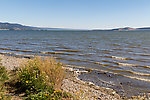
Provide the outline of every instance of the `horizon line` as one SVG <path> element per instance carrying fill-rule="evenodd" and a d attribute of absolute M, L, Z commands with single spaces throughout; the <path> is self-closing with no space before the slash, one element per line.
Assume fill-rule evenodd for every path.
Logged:
<path fill-rule="evenodd" d="M 42 28 L 54 28 L 67 29 L 80 30 L 108 30 L 122 28 L 127 28 L 125 27 L 132 28 L 136 28 L 134 29 L 139 28 L 145 28 L 150 27 L 150 26 L 143 26 L 133 27 L 129 26 L 117 27 L 113 27 L 109 28 L 111 27 L 103 28 L 78 28 L 64 27 L 54 27 L 44 26 L 40 26 L 28 25 L 20 23 L 15 22 L 1 21 L 0 22 L 0 23 L 4 23 L 15 24 L 19 24 L 25 26 L 35 27 Z"/>

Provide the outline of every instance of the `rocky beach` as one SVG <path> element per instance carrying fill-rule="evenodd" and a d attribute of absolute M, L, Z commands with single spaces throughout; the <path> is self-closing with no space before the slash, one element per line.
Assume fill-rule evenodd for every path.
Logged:
<path fill-rule="evenodd" d="M 105 88 L 97 86 L 91 82 L 86 82 L 79 79 L 78 76 L 80 73 L 89 72 L 85 70 L 80 71 L 80 70 L 76 68 L 72 68 L 65 65 L 63 68 L 66 70 L 66 76 L 61 86 L 61 90 L 64 91 L 72 93 L 75 96 L 80 100 L 98 100 L 121 100 L 121 97 L 113 90 L 109 88 Z M 28 59 L 34 57 L 32 56 L 28 56 L 30 57 L 20 55 L 16 56 L 11 56 L 11 54 L 7 55 L 3 54 L 0 54 L 0 57 L 2 65 L 6 67 L 7 70 L 14 70 L 18 68 L 24 62 L 28 61 Z M 14 93 L 15 96 L 11 98 L 14 100 L 18 100 L 18 98 L 21 99 L 22 97 L 18 95 L 17 97 Z"/>

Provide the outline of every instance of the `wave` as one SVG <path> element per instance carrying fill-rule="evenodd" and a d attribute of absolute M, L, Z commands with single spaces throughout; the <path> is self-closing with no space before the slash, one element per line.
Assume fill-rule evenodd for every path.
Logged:
<path fill-rule="evenodd" d="M 80 52 L 82 51 L 74 50 L 56 50 L 54 51 L 58 51 L 69 52 Z"/>
<path fill-rule="evenodd" d="M 125 66 L 137 67 L 150 68 L 150 66 L 147 66 L 137 65 L 126 63 L 117 63 L 118 65 Z"/>
<path fill-rule="evenodd" d="M 120 67 L 115 66 L 111 65 L 98 62 L 95 62 L 95 64 L 97 64 L 107 66 L 115 68 L 119 68 L 120 70 Z"/>
<path fill-rule="evenodd" d="M 137 76 L 133 76 L 122 74 L 119 73 L 106 70 L 99 69 L 89 68 L 79 66 L 65 65 L 71 67 L 84 69 L 92 71 L 98 71 L 112 74 L 121 76 L 129 78 L 143 81 L 150 82 L 150 79 L 138 77 L 139 76 L 135 77 Z M 139 75 L 150 76 L 150 74 L 139 73 L 134 72 L 138 75 L 139 74 Z M 120 70 L 118 71 L 122 71 L 124 70 Z M 111 68 L 111 70 L 112 70 L 112 69 Z M 116 69 L 116 71 L 117 71 L 117 70 Z"/>
<path fill-rule="evenodd" d="M 46 54 L 52 54 L 65 55 L 76 55 L 74 54 L 69 53 L 57 52 L 49 52 L 39 51 L 39 53 Z"/>
<path fill-rule="evenodd" d="M 123 60 L 128 60 L 128 58 L 122 57 L 112 56 L 112 59 Z"/>

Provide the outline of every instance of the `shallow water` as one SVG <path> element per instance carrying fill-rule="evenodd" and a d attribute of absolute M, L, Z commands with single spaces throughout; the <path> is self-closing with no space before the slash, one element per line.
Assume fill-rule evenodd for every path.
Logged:
<path fill-rule="evenodd" d="M 109 85 L 105 87 L 110 87 L 115 89 L 118 91 L 120 90 L 116 88 L 120 82 L 123 85 L 130 88 L 130 91 L 133 90 L 135 91 L 135 95 L 142 92 L 150 92 L 150 84 L 149 86 L 150 80 L 150 31 L 146 31 L 124 32 L 98 31 L 0 31 L 0 52 L 7 52 L 25 54 L 33 54 L 46 56 L 50 56 L 52 55 L 58 57 L 58 59 L 65 63 L 71 64 L 73 65 L 82 66 L 94 69 L 98 69 L 102 70 L 99 73 L 107 72 L 113 76 L 113 78 L 106 74 L 98 74 L 93 71 L 93 72 L 89 74 L 85 74 L 80 77 L 85 80 L 96 81 L 100 81 L 98 84 L 98 82 L 95 84 L 101 85 L 101 82 L 107 82 Z M 129 85 L 129 83 L 132 84 L 133 85 Z"/>

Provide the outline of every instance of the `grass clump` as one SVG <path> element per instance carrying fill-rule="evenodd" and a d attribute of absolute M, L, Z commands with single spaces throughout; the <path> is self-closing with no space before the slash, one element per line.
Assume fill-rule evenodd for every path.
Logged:
<path fill-rule="evenodd" d="M 5 68 L 5 67 L 2 66 L 1 61 L 0 59 L 0 79 L 1 83 L 3 83 L 8 79 L 7 72 Z"/>
<path fill-rule="evenodd" d="M 54 58 L 46 57 L 47 58 L 43 58 L 35 57 L 37 58 L 33 59 L 30 60 L 22 66 L 22 67 L 18 72 L 18 79 L 17 86 L 18 84 L 20 88 L 21 86 L 21 90 L 24 90 L 25 94 L 29 97 L 26 99 L 33 100 L 54 100 L 52 99 L 57 100 L 64 98 L 68 98 L 69 96 L 66 92 L 62 92 L 60 89 L 61 84 L 63 79 L 64 79 L 64 71 L 61 66 L 61 63 L 56 61 Z"/>
<path fill-rule="evenodd" d="M 47 92 L 40 92 L 36 94 L 32 95 L 29 95 L 27 99 L 30 100 L 63 100 L 67 99 L 67 100 L 71 99 L 72 95 L 66 92 L 63 92 L 60 90 L 56 91 L 53 91 L 51 94 Z"/>
<path fill-rule="evenodd" d="M 6 91 L 4 83 L 7 81 L 5 80 L 8 80 L 7 72 L 5 68 L 5 67 L 2 66 L 1 61 L 0 59 L 0 100 L 10 100 L 10 97 L 8 96 L 6 96 Z"/>

